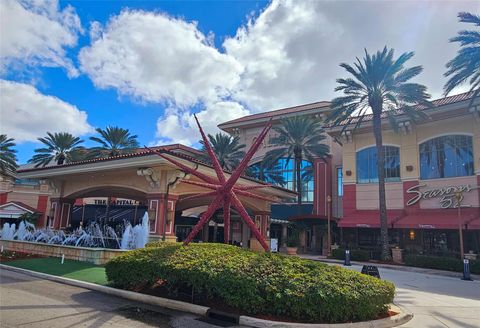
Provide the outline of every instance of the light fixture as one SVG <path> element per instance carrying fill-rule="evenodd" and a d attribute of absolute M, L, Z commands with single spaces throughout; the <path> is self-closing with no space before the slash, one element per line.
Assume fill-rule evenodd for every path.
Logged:
<path fill-rule="evenodd" d="M 414 230 L 410 230 L 409 235 L 410 240 L 412 240 L 412 242 L 415 238 L 415 232 Z"/>

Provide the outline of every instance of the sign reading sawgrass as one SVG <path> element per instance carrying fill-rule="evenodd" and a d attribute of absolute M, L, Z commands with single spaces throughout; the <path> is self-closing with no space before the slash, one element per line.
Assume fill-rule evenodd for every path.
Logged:
<path fill-rule="evenodd" d="M 108 262 L 106 266 L 107 277 L 112 285 L 126 289 L 147 291 L 155 285 L 164 284 L 166 289 L 175 293 L 186 286 L 197 292 L 205 293 L 218 304 L 224 304 L 244 314 L 274 317 L 278 320 L 285 319 L 291 321 L 332 323 L 370 320 L 384 316 L 393 300 L 395 288 L 392 283 L 336 266 L 332 266 L 317 262 L 270 253 L 256 253 L 233 246 L 221 244 L 192 244 L 186 247 L 180 244 L 156 242 L 149 244 L 147 248 L 131 251 Z"/>

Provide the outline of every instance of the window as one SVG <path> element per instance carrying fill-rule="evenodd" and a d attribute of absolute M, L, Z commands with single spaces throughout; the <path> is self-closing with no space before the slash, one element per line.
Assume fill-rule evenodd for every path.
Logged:
<path fill-rule="evenodd" d="M 421 179 L 430 179 L 454 177 L 474 175 L 474 165 L 473 154 L 472 137 L 463 135 L 449 135 L 431 139 L 419 145 L 420 159 L 420 173 Z"/>
<path fill-rule="evenodd" d="M 260 163 L 249 166 L 249 174 L 257 179 L 289 189 L 295 191 L 296 189 L 296 176 L 294 170 L 294 160 L 290 159 L 287 163 L 287 158 L 280 158 L 271 169 L 266 169 L 262 167 Z M 302 190 L 302 201 L 307 202 L 313 202 L 314 187 L 313 166 L 311 162 L 303 160 L 301 164 Z"/>
<path fill-rule="evenodd" d="M 377 151 L 375 145 L 374 147 L 370 147 L 357 152 L 356 158 L 357 170 L 357 183 L 373 183 L 378 182 L 377 157 Z M 391 146 L 384 146 L 385 166 L 385 181 L 388 182 L 400 181 L 400 162 L 399 147 Z"/>
<path fill-rule="evenodd" d="M 35 186 L 39 185 L 39 181 L 36 179 L 16 179 L 15 182 L 15 184 L 20 185 L 31 186 Z"/>
<path fill-rule="evenodd" d="M 337 167 L 337 195 L 340 197 L 344 196 L 343 195 L 343 176 L 342 167 Z"/>

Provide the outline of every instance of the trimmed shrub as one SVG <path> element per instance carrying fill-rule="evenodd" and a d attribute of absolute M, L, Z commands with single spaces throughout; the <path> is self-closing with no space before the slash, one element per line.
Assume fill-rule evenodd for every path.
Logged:
<path fill-rule="evenodd" d="M 411 266 L 450 271 L 463 272 L 463 261 L 457 258 L 443 257 L 432 256 L 418 255 L 406 255 L 405 258 L 405 265 Z M 470 261 L 470 269 L 471 273 L 475 273 L 480 274 L 480 261 Z"/>
<path fill-rule="evenodd" d="M 322 263 L 270 253 L 257 253 L 226 244 L 191 244 L 186 247 L 178 243 L 155 243 L 146 248 L 128 252 L 109 261 L 106 266 L 107 278 L 113 285 L 128 289 L 132 289 L 150 286 L 159 280 L 165 281 L 170 289 L 174 289 L 183 286 L 193 287 L 195 291 L 202 292 L 248 314 L 269 314 L 311 322 L 340 322 L 357 321 L 373 319 L 386 312 L 389 303 L 393 301 L 395 287 L 391 283 L 336 266 L 330 266 Z"/>
<path fill-rule="evenodd" d="M 355 250 L 350 250 L 350 258 L 351 260 L 360 261 L 366 261 L 370 260 L 370 254 L 368 251 L 364 250 L 358 250 L 353 249 Z M 332 258 L 343 260 L 345 259 L 345 249 L 337 248 L 339 249 L 332 250 L 331 255 Z"/>

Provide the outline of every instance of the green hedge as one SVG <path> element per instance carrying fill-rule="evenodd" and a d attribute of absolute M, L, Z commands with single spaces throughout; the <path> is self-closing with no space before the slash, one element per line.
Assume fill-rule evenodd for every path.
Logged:
<path fill-rule="evenodd" d="M 309 322 L 344 322 L 374 319 L 386 311 L 388 304 L 393 301 L 395 286 L 391 283 L 336 266 L 331 266 L 318 262 L 268 253 L 256 253 L 233 246 L 221 244 L 191 244 L 186 247 L 180 244 L 164 243 L 155 243 L 146 248 L 128 252 L 111 260 L 106 266 L 107 279 L 115 286 L 128 289 L 133 289 L 150 286 L 159 280 L 167 281 L 167 288 L 175 289 L 181 286 L 188 286 L 217 299 L 248 314 L 262 313 L 283 316 Z"/>
<path fill-rule="evenodd" d="M 405 258 L 405 264 L 409 266 L 413 266 L 418 267 L 427 268 L 450 271 L 463 272 L 463 260 L 455 258 L 433 256 L 417 255 L 406 255 Z M 471 273 L 480 274 L 480 261 L 471 261 L 470 264 Z"/>
<path fill-rule="evenodd" d="M 360 261 L 366 261 L 370 260 L 370 254 L 368 251 L 364 250 L 358 250 L 352 249 L 354 250 L 350 250 L 350 258 L 351 260 Z M 337 248 L 339 249 L 336 249 L 332 250 L 331 255 L 332 258 L 343 260 L 345 259 L 345 249 Z"/>

